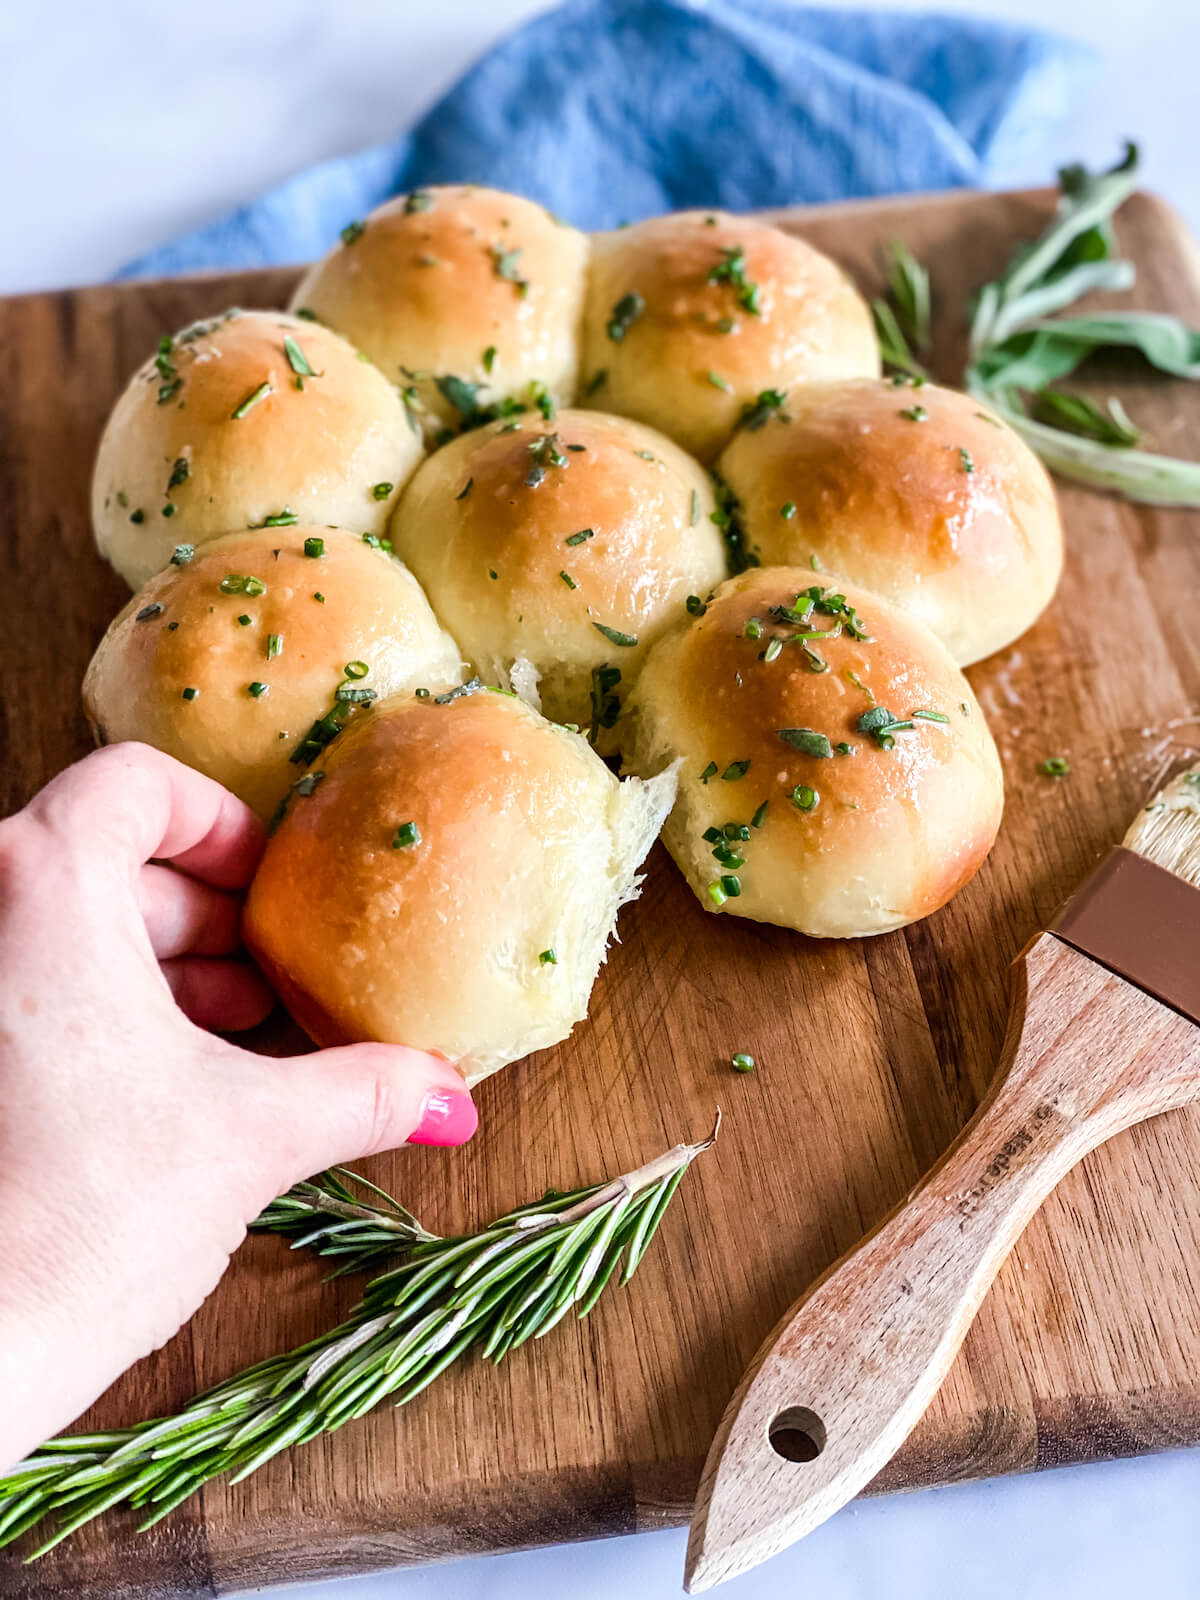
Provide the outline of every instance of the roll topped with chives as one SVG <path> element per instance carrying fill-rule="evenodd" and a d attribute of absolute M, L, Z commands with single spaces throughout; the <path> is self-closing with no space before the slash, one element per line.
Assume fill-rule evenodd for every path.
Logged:
<path fill-rule="evenodd" d="M 737 502 L 742 541 L 763 565 L 804 565 L 815 555 L 823 567 L 902 605 L 928 624 L 961 666 L 974 662 L 1010 643 L 1034 623 L 1053 596 L 1062 567 L 1063 537 L 1054 491 L 1044 466 L 1016 434 L 969 395 L 910 379 L 856 379 L 798 385 L 747 420 L 720 458 L 719 470 Z"/>
<path fill-rule="evenodd" d="M 399 489 L 423 451 L 395 388 L 340 336 L 282 312 L 243 312 L 234 310 L 161 339 L 157 353 L 136 373 L 113 409 L 102 437 L 93 478 L 93 523 L 98 549 L 134 588 L 167 563 L 176 547 L 242 528 L 312 522 L 362 533 L 382 533 Z"/>
<path fill-rule="evenodd" d="M 414 416 L 437 428 L 458 428 L 493 407 L 532 405 L 545 396 L 562 405 L 573 399 L 578 361 L 578 330 L 588 246 L 587 237 L 522 197 L 482 187 L 450 185 L 418 190 L 392 200 L 342 231 L 340 243 L 302 279 L 291 304 L 337 329 L 368 354 L 392 382 L 400 385 Z"/>
<path fill-rule="evenodd" d="M 884 932 L 929 914 L 943 904 L 976 872 L 994 841 L 1002 810 L 1002 777 L 995 746 L 969 684 L 939 642 L 919 621 L 865 590 L 823 580 L 810 569 L 752 569 L 722 586 L 704 612 L 659 641 L 644 666 L 631 705 L 625 765 L 644 776 L 679 762 L 678 799 L 664 830 L 664 842 L 708 910 L 778 924 L 816 937 L 850 937 Z"/>
<path fill-rule="evenodd" d="M 435 608 L 485 682 L 510 684 L 517 663 L 527 662 L 536 674 L 541 708 L 550 719 L 579 725 L 600 749 L 610 749 L 619 708 L 653 640 L 724 578 L 724 540 L 711 519 L 715 504 L 708 476 L 691 457 L 654 430 L 623 418 L 571 409 L 548 421 L 515 418 L 468 433 L 430 456 L 406 490 L 390 528 L 395 549 L 415 572 Z M 525 693 L 530 688 L 517 669 L 517 683 Z"/>
<path fill-rule="evenodd" d="M 513 695 L 472 686 L 437 698 L 392 701 L 343 735 L 322 759 L 323 782 L 294 799 L 267 850 L 246 902 L 244 937 L 296 1019 L 320 1045 L 371 1039 L 439 1051 L 461 1065 L 469 1083 L 565 1037 L 583 1016 L 620 905 L 636 893 L 638 868 L 672 802 L 673 778 L 619 782 L 581 737 L 548 723 Z"/>
<path fill-rule="evenodd" d="M 744 411 L 757 405 L 760 396 L 814 379 L 877 375 L 880 361 L 870 311 L 835 262 L 797 238 L 758 220 L 718 212 L 692 211 L 659 217 L 594 237 L 584 324 L 582 388 L 588 404 L 634 417 L 660 429 L 706 463 L 715 460 Z"/>
<path fill-rule="evenodd" d="M 313 785 L 326 744 L 379 699 L 419 688 L 433 695 L 461 683 L 459 648 L 438 623 L 412 573 L 380 548 L 377 536 L 298 526 L 226 535 L 200 547 L 180 546 L 164 570 L 151 579 L 111 623 L 88 668 L 83 687 L 84 709 L 99 743 L 136 739 L 155 746 L 227 786 L 268 821 L 293 790 Z"/>

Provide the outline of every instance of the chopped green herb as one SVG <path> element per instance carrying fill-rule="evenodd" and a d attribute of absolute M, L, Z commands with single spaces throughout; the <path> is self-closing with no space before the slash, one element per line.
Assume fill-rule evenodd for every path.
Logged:
<path fill-rule="evenodd" d="M 186 701 L 192 701 L 198 696 L 199 690 L 194 687 L 184 687 L 181 693 L 181 698 Z"/>
<path fill-rule="evenodd" d="M 344 675 L 347 679 L 360 680 L 366 677 L 370 670 L 368 664 L 361 660 L 357 659 L 347 663 L 344 668 Z"/>
<path fill-rule="evenodd" d="M 1070 764 L 1068 758 L 1060 756 L 1056 756 L 1047 759 L 1040 763 L 1038 770 L 1045 775 L 1055 778 L 1061 778 L 1067 776 L 1070 771 Z"/>
<path fill-rule="evenodd" d="M 640 459 L 650 462 L 656 461 L 657 459 L 653 452 L 646 449 L 636 449 L 633 453 Z"/>
<path fill-rule="evenodd" d="M 490 374 L 492 372 L 497 352 L 495 345 L 484 348 L 482 359 L 482 364 L 486 373 Z"/>
<path fill-rule="evenodd" d="M 910 730 L 914 727 L 911 719 L 905 720 L 897 719 L 887 708 L 880 705 L 875 705 L 860 715 L 856 725 L 859 732 L 870 735 L 881 749 L 890 751 L 894 746 L 896 732 Z"/>
<path fill-rule="evenodd" d="M 556 965 L 558 960 L 555 948 L 551 947 L 540 952 L 539 957 L 539 962 L 543 965 Z"/>
<path fill-rule="evenodd" d="M 709 383 L 716 388 L 727 393 L 732 393 L 732 387 L 725 378 L 711 370 L 709 370 L 706 375 Z"/>
<path fill-rule="evenodd" d="M 789 501 L 781 505 L 780 512 L 781 517 L 785 520 L 791 520 L 796 516 L 797 510 L 795 502 Z"/>
<path fill-rule="evenodd" d="M 719 769 L 715 761 L 710 761 L 699 775 L 701 783 L 707 784 L 710 778 L 717 775 Z"/>
<path fill-rule="evenodd" d="M 820 797 L 818 791 L 808 785 L 796 785 L 791 792 L 791 799 L 794 805 L 802 812 L 811 812 L 818 806 Z"/>
<path fill-rule="evenodd" d="M 594 530 L 590 528 L 584 528 L 566 538 L 564 542 L 567 546 L 572 547 L 577 546 L 594 536 Z"/>
<path fill-rule="evenodd" d="M 548 467 L 564 468 L 569 465 L 568 457 L 563 453 L 561 442 L 557 433 L 541 435 L 527 446 L 533 461 L 525 477 L 526 486 L 536 487 L 545 479 Z"/>
<path fill-rule="evenodd" d="M 322 376 L 311 365 L 299 344 L 291 335 L 286 335 L 283 342 L 285 353 L 292 371 L 300 378 Z"/>
<path fill-rule="evenodd" d="M 320 592 L 314 592 L 312 598 L 318 603 L 325 603 L 325 596 Z"/>
<path fill-rule="evenodd" d="M 741 886 L 740 879 L 735 875 L 723 875 L 720 880 L 721 887 L 727 898 L 735 898 L 741 895 Z"/>
<path fill-rule="evenodd" d="M 746 260 L 744 247 L 739 244 L 722 250 L 720 261 L 709 270 L 707 281 L 711 284 L 725 283 L 734 287 L 736 300 L 739 306 L 753 315 L 761 316 L 760 288 L 758 284 L 746 279 Z"/>
<path fill-rule="evenodd" d="M 231 420 L 241 420 L 248 414 L 250 410 L 273 392 L 272 384 L 268 381 L 264 381 L 241 401 L 231 414 Z"/>
<path fill-rule="evenodd" d="M 170 518 L 174 516 L 177 508 L 173 503 L 167 502 L 162 509 L 162 514 L 164 518 Z"/>
<path fill-rule="evenodd" d="M 427 211 L 433 207 L 433 196 L 426 190 L 417 188 L 410 192 L 405 199 L 404 214 L 413 214 Z"/>
<path fill-rule="evenodd" d="M 714 906 L 718 909 L 724 904 L 728 896 L 720 881 L 708 884 L 707 893 Z"/>
<path fill-rule="evenodd" d="M 947 715 L 936 710 L 924 709 L 917 709 L 910 714 L 912 718 L 926 720 L 944 724 L 948 724 L 950 719 Z"/>
<path fill-rule="evenodd" d="M 750 760 L 740 760 L 730 763 L 721 775 L 723 781 L 731 782 L 738 781 L 745 776 L 751 765 Z"/>
<path fill-rule="evenodd" d="M 962 470 L 967 474 L 972 474 L 975 470 L 973 459 L 964 446 L 958 448 L 958 453 Z"/>
<path fill-rule="evenodd" d="M 144 522 L 145 515 L 144 510 L 139 508 L 134 510 L 130 515 L 129 520 L 132 524 L 139 525 Z"/>
<path fill-rule="evenodd" d="M 760 829 L 762 827 L 766 817 L 768 808 L 768 801 L 763 801 L 752 816 L 751 822 L 751 826 L 756 829 Z"/>
<path fill-rule="evenodd" d="M 685 602 L 685 609 L 689 615 L 700 617 L 706 614 L 707 606 L 697 595 L 688 595 Z"/>
<path fill-rule="evenodd" d="M 343 245 L 348 246 L 355 244 L 362 236 L 365 231 L 365 223 L 359 219 L 346 225 L 340 232 L 341 241 Z"/>
<path fill-rule="evenodd" d="M 498 581 L 498 574 L 496 569 L 490 568 L 488 570 L 489 578 L 494 581 Z"/>
<path fill-rule="evenodd" d="M 407 821 L 397 827 L 395 834 L 391 842 L 391 848 L 396 849 L 407 848 L 421 843 L 421 835 L 417 824 L 412 821 Z"/>
<path fill-rule="evenodd" d="M 494 244 L 491 251 L 496 276 L 512 283 L 517 290 L 519 297 L 523 298 L 528 294 L 529 282 L 519 272 L 518 263 L 522 248 L 505 249 L 501 244 Z"/>
<path fill-rule="evenodd" d="M 637 636 L 623 632 L 593 619 L 593 626 L 612 644 L 623 647 L 632 647 L 637 645 L 638 641 Z"/>
<path fill-rule="evenodd" d="M 187 482 L 190 475 L 190 463 L 186 457 L 179 457 L 174 462 L 167 486 L 167 492 Z"/>
<path fill-rule="evenodd" d="M 246 687 L 251 697 L 260 698 L 268 693 L 269 689 L 268 685 L 260 681 L 253 681 Z"/>
<path fill-rule="evenodd" d="M 157 602 L 153 602 L 144 606 L 136 613 L 135 621 L 144 622 L 162 614 L 164 608 L 162 604 Z"/>
<path fill-rule="evenodd" d="M 473 486 L 473 476 L 469 476 L 461 491 L 455 497 L 456 501 L 462 501 L 469 495 Z"/>
<path fill-rule="evenodd" d="M 244 627 L 251 625 L 253 618 L 248 614 L 244 613 L 237 616 L 236 620 L 237 624 Z"/>
<path fill-rule="evenodd" d="M 754 401 L 747 404 L 743 407 L 738 426 L 749 431 L 759 431 L 773 416 L 782 421 L 790 420 L 783 408 L 786 401 L 786 391 L 775 389 L 767 389 L 760 392 Z"/>
<path fill-rule="evenodd" d="M 622 342 L 633 322 L 642 315 L 645 309 L 644 297 L 635 292 L 630 292 L 621 297 L 614 305 L 606 329 L 608 338 L 614 342 Z M 593 380 L 594 385 L 598 380 Z M 590 386 L 588 392 L 592 392 Z"/>
<path fill-rule="evenodd" d="M 816 758 L 830 758 L 833 754 L 833 748 L 828 736 L 807 728 L 788 728 L 776 730 L 780 739 L 802 753 Z"/>
<path fill-rule="evenodd" d="M 394 492 L 394 484 L 387 481 L 382 481 L 373 485 L 371 491 L 373 498 L 377 501 L 384 501 Z"/>
<path fill-rule="evenodd" d="M 762 653 L 762 658 L 765 662 L 769 663 L 778 658 L 783 649 L 783 641 L 778 637 L 772 637 Z"/>
<path fill-rule="evenodd" d="M 745 622 L 743 632 L 745 637 L 749 639 L 756 640 L 762 636 L 763 630 L 762 624 L 759 618 L 755 617 L 751 617 Z"/>
<path fill-rule="evenodd" d="M 482 680 L 476 675 L 464 683 L 434 697 L 434 705 L 445 705 L 462 698 L 467 697 L 479 691 L 483 688 Z"/>
<path fill-rule="evenodd" d="M 267 638 L 266 651 L 267 660 L 273 659 L 281 655 L 283 647 L 283 635 L 276 633 L 270 633 Z"/>
<path fill-rule="evenodd" d="M 294 313 L 297 318 L 315 323 L 319 321 L 315 311 L 308 307 L 301 307 Z"/>
<path fill-rule="evenodd" d="M 322 536 L 309 536 L 304 540 L 304 553 L 306 557 L 313 558 L 323 557 L 325 550 L 325 542 Z"/>
<path fill-rule="evenodd" d="M 588 738 L 594 745 L 600 729 L 609 729 L 614 726 L 620 715 L 620 702 L 618 696 L 613 692 L 622 680 L 621 669 L 606 664 L 592 669 L 590 694 L 591 710 L 591 722 Z"/>
<path fill-rule="evenodd" d="M 184 543 L 176 546 L 170 559 L 170 564 L 179 567 L 189 564 L 195 555 L 195 545 L 190 543 Z"/>
<path fill-rule="evenodd" d="M 738 1052 L 731 1057 L 730 1063 L 732 1068 L 739 1073 L 747 1074 L 753 1071 L 755 1067 L 755 1059 L 750 1053 Z"/>
<path fill-rule="evenodd" d="M 925 407 L 918 405 L 914 405 L 913 407 L 900 410 L 900 415 L 907 420 L 914 422 L 922 422 L 928 420 L 928 412 Z"/>
<path fill-rule="evenodd" d="M 252 597 L 261 596 L 266 590 L 266 586 L 256 577 L 249 575 L 229 573 L 220 580 L 219 589 L 224 594 L 240 593 Z"/>
<path fill-rule="evenodd" d="M 597 370 L 589 380 L 584 391 L 585 397 L 591 397 L 606 383 L 608 375 L 608 369 L 601 368 Z"/>
<path fill-rule="evenodd" d="M 562 580 L 572 591 L 578 587 L 575 581 L 565 570 L 561 570 L 559 575 Z"/>

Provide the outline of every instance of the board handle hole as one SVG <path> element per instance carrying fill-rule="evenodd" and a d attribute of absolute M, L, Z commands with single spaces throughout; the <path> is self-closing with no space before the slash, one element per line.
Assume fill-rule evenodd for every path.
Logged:
<path fill-rule="evenodd" d="M 780 1457 L 795 1463 L 806 1463 L 815 1460 L 824 1450 L 826 1443 L 826 1430 L 820 1418 L 811 1409 L 804 1407 L 789 1407 L 778 1414 L 769 1425 L 768 1436 L 771 1446 Z"/>

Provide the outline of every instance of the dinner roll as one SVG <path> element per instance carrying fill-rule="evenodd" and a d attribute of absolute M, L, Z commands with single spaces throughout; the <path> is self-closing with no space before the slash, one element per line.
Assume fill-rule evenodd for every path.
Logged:
<path fill-rule="evenodd" d="M 440 693 L 462 681 L 458 648 L 438 624 L 416 580 L 400 562 L 347 531 L 300 526 L 230 534 L 210 541 L 190 556 L 188 547 L 142 588 L 110 625 L 88 668 L 83 687 L 84 708 L 100 744 L 134 738 L 155 746 L 231 788 L 266 820 L 311 768 L 310 732 L 319 741 L 374 698 L 421 688 Z"/>
<path fill-rule="evenodd" d="M 926 915 L 946 902 L 977 870 L 994 840 L 1002 808 L 1002 777 L 996 749 L 974 695 L 947 652 L 919 620 L 860 588 L 816 585 L 808 568 L 751 569 L 720 587 L 704 615 L 676 628 L 651 651 L 632 699 L 626 761 L 633 771 L 648 775 L 681 761 L 677 802 L 665 828 L 665 843 L 706 908 L 792 928 L 819 938 L 882 933 Z"/>
<path fill-rule="evenodd" d="M 672 801 L 674 776 L 620 783 L 580 737 L 548 723 L 520 700 L 499 691 L 479 690 L 437 700 L 393 700 L 347 731 L 319 761 L 325 775 L 309 794 L 295 797 L 271 842 L 247 897 L 245 939 L 296 1019 L 320 1045 L 372 1039 L 439 1051 L 460 1064 L 470 1084 L 525 1054 L 561 1041 L 582 1017 L 620 905 L 637 893 L 636 871 Z"/>
<path fill-rule="evenodd" d="M 862 378 L 797 386 L 760 426 L 741 428 L 720 459 L 720 472 L 738 501 L 742 540 L 764 565 L 804 565 L 815 555 L 822 567 L 896 602 L 923 619 L 962 666 L 1006 646 L 1027 629 L 1051 600 L 1063 565 L 1063 537 L 1055 497 L 1047 471 L 1018 435 L 968 395 L 927 383 Z"/>
<path fill-rule="evenodd" d="M 281 312 L 230 312 L 161 340 L 158 353 L 137 372 L 113 409 L 101 440 L 93 480 L 93 522 L 98 549 L 134 588 L 167 563 L 178 543 L 198 543 L 224 532 L 263 524 L 281 516 L 363 533 L 383 530 L 397 492 L 418 461 L 422 449 L 395 389 L 340 336 Z"/>
<path fill-rule="evenodd" d="M 878 374 L 878 349 L 867 305 L 834 262 L 799 239 L 750 217 L 695 211 L 653 218 L 594 238 L 584 323 L 582 391 L 595 406 L 637 418 L 662 430 L 703 461 L 714 461 L 741 415 L 763 393 L 818 379 Z"/>
<path fill-rule="evenodd" d="M 578 332 L 588 245 L 586 236 L 522 197 L 482 187 L 453 185 L 427 188 L 393 199 L 342 231 L 342 242 L 306 273 L 293 297 L 292 307 L 307 309 L 365 351 L 393 383 L 401 384 L 413 412 L 446 427 L 477 419 L 478 410 L 509 398 L 523 402 L 544 391 L 561 405 L 573 399 L 578 362 Z"/>
<path fill-rule="evenodd" d="M 608 749 L 611 725 L 652 641 L 682 614 L 689 595 L 705 596 L 725 575 L 724 541 L 709 517 L 714 505 L 708 474 L 669 440 L 639 423 L 594 412 L 565 410 L 552 422 L 498 423 L 466 434 L 430 456 L 407 488 L 391 524 L 392 541 L 485 682 L 509 684 L 514 662 L 528 660 L 538 675 L 541 710 L 552 720 L 576 723 Z"/>

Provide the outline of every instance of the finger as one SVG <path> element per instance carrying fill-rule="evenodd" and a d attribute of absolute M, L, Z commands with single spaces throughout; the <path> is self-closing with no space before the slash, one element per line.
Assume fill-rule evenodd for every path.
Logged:
<path fill-rule="evenodd" d="M 258 971 L 248 962 L 187 955 L 161 962 L 161 970 L 179 1007 L 194 1024 L 209 1030 L 235 1032 L 255 1027 L 268 1016 L 274 1005 L 274 997 Z"/>
<path fill-rule="evenodd" d="M 169 860 L 185 872 L 221 888 L 243 888 L 253 874 L 266 840 L 261 824 L 248 807 L 214 781 L 142 743 L 122 743 L 99 749 L 57 776 L 29 803 L 28 813 L 67 842 L 85 838 L 93 849 L 98 842 L 116 853 L 119 863 L 140 864 L 154 859 Z"/>
<path fill-rule="evenodd" d="M 359 1043 L 272 1063 L 276 1076 L 275 1131 L 280 1141 L 284 1141 L 294 1172 L 290 1182 L 333 1165 L 409 1143 L 456 1145 L 466 1142 L 477 1129 L 478 1115 L 462 1077 L 452 1064 L 439 1056 L 397 1045 Z"/>
<path fill-rule="evenodd" d="M 199 956 L 226 955 L 238 949 L 240 942 L 240 899 L 169 867 L 150 864 L 140 869 L 137 885 L 138 901 L 155 956 L 161 961 L 187 953 Z"/>

